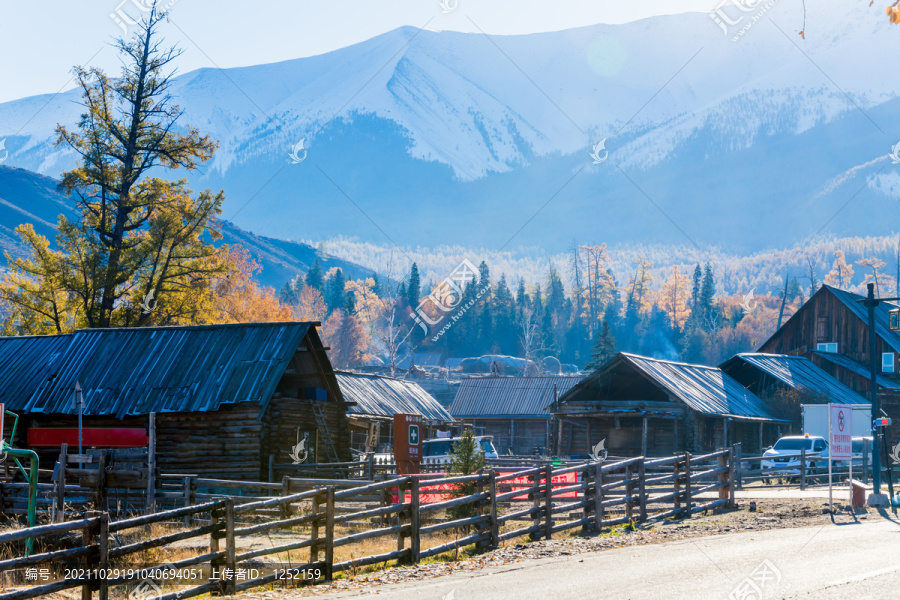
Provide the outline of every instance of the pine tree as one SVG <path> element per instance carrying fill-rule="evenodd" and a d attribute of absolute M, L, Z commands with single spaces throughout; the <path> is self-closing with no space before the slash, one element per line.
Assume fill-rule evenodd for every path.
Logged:
<path fill-rule="evenodd" d="M 505 276 L 503 274 L 498 283 L 494 301 L 495 329 L 495 338 L 503 354 L 514 355 L 517 348 L 516 309 L 511 292 L 508 287 Z"/>
<path fill-rule="evenodd" d="M 700 289 L 698 301 L 699 307 L 700 326 L 709 331 L 713 328 L 716 315 L 715 306 L 715 279 L 711 263 L 707 263 L 704 268 L 702 281 Z"/>
<path fill-rule="evenodd" d="M 412 265 L 409 278 L 409 282 L 407 288 L 407 299 L 409 306 L 414 308 L 419 305 L 421 296 L 420 295 L 421 292 L 420 287 L 421 284 L 419 271 L 415 261 Z"/>
<path fill-rule="evenodd" d="M 345 314 L 350 315 L 357 315 L 356 300 L 356 294 L 352 291 L 348 291 L 345 296 L 345 300 L 343 308 Z"/>
<path fill-rule="evenodd" d="M 465 428 L 458 442 L 451 444 L 449 472 L 463 476 L 477 474 L 485 465 L 484 454 L 478 446 L 478 443 L 470 428 Z M 475 504 L 469 503 L 447 509 L 448 514 L 451 520 L 467 518 L 477 515 L 478 509 Z M 466 482 L 456 485 L 451 495 L 455 497 L 462 497 L 477 493 L 476 484 L 471 482 Z"/>
<path fill-rule="evenodd" d="M 520 277 L 516 297 L 516 302 L 517 312 L 520 319 L 524 309 L 528 307 L 529 299 L 526 291 L 524 279 Z"/>
<path fill-rule="evenodd" d="M 324 278 L 321 267 L 317 257 L 308 271 L 305 280 L 306 285 L 315 289 L 322 293 L 324 292 Z"/>
<path fill-rule="evenodd" d="M 591 361 L 585 365 L 585 370 L 592 371 L 599 369 L 616 354 L 616 341 L 609 324 L 606 320 L 602 320 L 594 343 L 591 355 Z"/>
<path fill-rule="evenodd" d="M 215 281 L 230 274 L 226 248 L 216 248 L 212 243 L 222 237 L 215 224 L 225 195 L 207 190 L 195 195 L 184 180 L 168 181 L 161 178 L 179 167 L 192 173 L 212 157 L 218 143 L 180 120 L 185 111 L 171 97 L 173 72 L 166 72 L 180 55 L 179 49 L 163 47 L 156 28 L 164 17 L 152 6 L 131 37 L 117 42 L 122 65 L 121 76 L 112 78 L 99 69 L 76 67 L 74 77 L 81 94 L 81 115 L 74 129 L 58 125 L 56 144 L 76 156 L 76 166 L 63 174 L 58 187 L 74 200 L 74 211 L 58 220 L 55 250 L 28 225 L 17 229 L 24 245 L 30 250 L 29 257 L 10 261 L 8 277 L 0 293 L 13 319 L 26 323 L 41 322 L 48 332 L 61 332 L 72 327 L 101 327 L 210 322 Z M 159 307 L 145 312 L 141 305 L 150 297 Z"/>
<path fill-rule="evenodd" d="M 373 273 L 372 278 L 373 283 L 371 288 L 373 293 L 378 297 L 382 297 L 382 290 L 379 278 L 377 273 Z"/>
<path fill-rule="evenodd" d="M 334 311 L 344 307 L 346 300 L 346 293 L 345 280 L 341 269 L 339 268 L 334 271 L 333 275 L 329 277 L 326 283 L 326 303 L 328 307 L 329 314 Z"/>

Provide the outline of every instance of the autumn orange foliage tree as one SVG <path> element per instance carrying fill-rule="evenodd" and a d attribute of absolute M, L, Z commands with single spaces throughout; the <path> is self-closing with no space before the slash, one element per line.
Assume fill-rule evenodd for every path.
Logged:
<path fill-rule="evenodd" d="M 261 270 L 261 266 L 252 259 L 248 251 L 240 246 L 229 248 L 227 262 L 230 268 L 227 275 L 217 280 L 214 285 L 215 307 L 213 322 L 220 323 L 261 322 L 286 321 L 291 320 L 291 308 L 277 301 L 274 289 L 261 286 L 254 281 L 254 274 Z"/>

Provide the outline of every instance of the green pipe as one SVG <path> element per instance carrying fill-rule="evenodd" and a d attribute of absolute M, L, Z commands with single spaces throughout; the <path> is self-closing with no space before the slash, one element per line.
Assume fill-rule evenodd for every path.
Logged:
<path fill-rule="evenodd" d="M 29 483 L 29 499 L 27 521 L 29 527 L 34 527 L 36 519 L 36 505 L 37 487 L 39 472 L 39 462 L 37 454 L 33 450 L 11 448 L 4 440 L 0 449 L 0 454 L 2 454 L 13 457 L 20 471 Z M 14 440 L 16 430 L 18 423 L 18 415 L 9 411 L 4 412 L 15 417 L 11 438 L 9 439 Z M 26 472 L 17 458 L 26 458 L 30 458 L 30 471 Z M 26 556 L 30 556 L 33 551 L 33 538 L 27 538 L 26 543 Z"/>

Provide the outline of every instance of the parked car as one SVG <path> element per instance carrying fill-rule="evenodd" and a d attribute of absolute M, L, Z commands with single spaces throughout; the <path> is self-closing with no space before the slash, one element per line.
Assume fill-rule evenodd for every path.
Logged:
<path fill-rule="evenodd" d="M 452 445 L 458 443 L 462 438 L 437 438 L 423 441 L 423 464 L 449 464 L 451 460 L 451 451 Z M 475 436 L 476 441 L 481 451 L 484 455 L 486 459 L 494 459 L 498 458 L 498 454 L 493 444 L 493 436 Z"/>
<path fill-rule="evenodd" d="M 806 475 L 814 475 L 821 464 L 827 466 L 828 452 L 828 444 L 825 438 L 818 436 L 803 435 L 805 436 L 788 436 L 780 438 L 773 447 L 765 451 L 761 463 L 761 469 L 772 475 L 800 475 L 801 463 L 800 452 L 806 450 Z"/>
<path fill-rule="evenodd" d="M 868 454 L 867 465 L 871 467 L 872 463 L 873 438 L 871 436 L 865 437 L 860 436 L 858 437 L 854 436 L 852 439 L 852 464 L 854 469 L 861 469 L 863 464 L 863 456 L 864 440 L 868 440 Z M 835 466 L 845 468 L 847 468 L 850 461 L 835 461 Z"/>

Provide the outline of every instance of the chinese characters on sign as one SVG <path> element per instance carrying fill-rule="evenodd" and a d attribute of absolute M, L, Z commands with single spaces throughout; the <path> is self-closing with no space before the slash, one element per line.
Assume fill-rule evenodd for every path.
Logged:
<path fill-rule="evenodd" d="M 829 404 L 830 418 L 830 425 L 829 456 L 831 460 L 851 460 L 852 456 L 852 405 Z"/>

